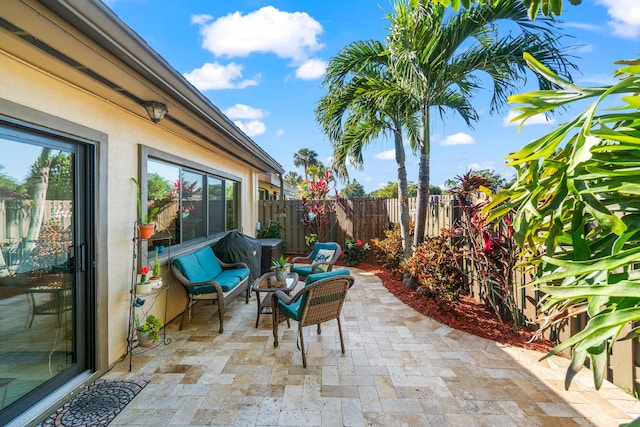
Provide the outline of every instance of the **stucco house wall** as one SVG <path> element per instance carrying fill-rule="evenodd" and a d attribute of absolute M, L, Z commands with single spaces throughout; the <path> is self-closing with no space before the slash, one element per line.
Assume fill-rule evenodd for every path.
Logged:
<path fill-rule="evenodd" d="M 125 354 L 131 280 L 133 226 L 136 220 L 136 189 L 130 178 L 139 176 L 141 166 L 140 147 L 148 147 L 229 174 L 241 182 L 241 232 L 253 236 L 257 220 L 258 175 L 265 172 L 282 173 L 282 167 L 230 122 L 211 104 L 185 81 L 147 46 L 141 43 L 99 2 L 80 0 L 67 2 L 68 9 L 85 13 L 86 22 L 97 16 L 104 31 L 114 28 L 112 38 L 121 37 L 118 49 L 145 56 L 137 63 L 160 64 L 160 70 L 134 69 L 128 61 L 117 57 L 116 47 L 110 52 L 107 40 L 94 41 L 93 29 L 68 21 L 64 11 L 52 9 L 55 1 L 27 1 L 7 0 L 0 11 L 4 26 L 0 31 L 0 115 L 66 132 L 75 127 L 100 135 L 94 142 L 97 148 L 96 194 L 96 269 L 98 344 L 99 369 L 105 370 Z M 142 100 L 160 101 L 167 104 L 171 118 L 154 125 L 142 107 L 113 89 L 100 84 L 57 58 L 51 56 L 12 30 L 13 26 L 32 32 L 34 37 L 77 61 L 103 73 Z M 179 316 L 185 305 L 184 293 L 177 283 L 170 283 L 167 321 Z M 157 81 L 146 79 L 154 73 L 167 75 Z M 160 298 L 154 310 L 162 312 L 164 299 Z M 124 42 L 132 44 L 130 49 L 121 47 Z"/>

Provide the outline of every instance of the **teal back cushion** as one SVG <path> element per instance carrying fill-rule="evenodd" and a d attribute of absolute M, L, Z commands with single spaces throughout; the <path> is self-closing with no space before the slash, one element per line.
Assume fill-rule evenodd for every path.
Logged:
<path fill-rule="evenodd" d="M 335 251 L 337 246 L 333 243 L 331 243 L 315 242 L 311 257 L 312 262 L 316 257 L 319 251 L 323 249 L 331 251 Z"/>
<path fill-rule="evenodd" d="M 310 274 L 306 277 L 305 282 L 305 287 L 317 281 L 331 277 L 340 276 L 346 275 L 346 276 L 350 275 L 350 271 L 346 269 L 339 269 L 328 272 L 325 272 Z"/>
<path fill-rule="evenodd" d="M 175 259 L 174 263 L 180 272 L 192 283 L 201 282 L 211 280 L 219 274 L 222 270 L 220 265 L 215 256 L 211 247 L 205 245 L 205 247 L 193 253 L 182 256 Z"/>

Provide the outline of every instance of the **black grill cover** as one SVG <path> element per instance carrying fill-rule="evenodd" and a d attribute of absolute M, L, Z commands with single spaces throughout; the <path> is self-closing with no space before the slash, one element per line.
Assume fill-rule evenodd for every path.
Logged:
<path fill-rule="evenodd" d="M 261 243 L 257 240 L 236 231 L 231 231 L 224 237 L 214 244 L 213 249 L 217 257 L 224 262 L 230 263 L 237 262 L 242 262 L 246 263 L 250 270 L 249 282 L 249 286 L 260 276 L 261 266 Z"/>

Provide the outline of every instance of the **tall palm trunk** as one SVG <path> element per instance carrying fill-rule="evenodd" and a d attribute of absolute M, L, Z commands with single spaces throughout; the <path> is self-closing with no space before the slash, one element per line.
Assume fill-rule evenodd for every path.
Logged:
<path fill-rule="evenodd" d="M 414 247 L 424 241 L 425 235 L 427 212 L 429 201 L 429 186 L 430 168 L 429 164 L 430 158 L 430 140 L 429 117 L 429 107 L 425 105 L 421 108 L 422 130 L 422 137 L 420 143 L 420 154 L 417 189 L 417 207 L 414 240 Z"/>
<path fill-rule="evenodd" d="M 398 182 L 398 192 L 400 204 L 400 226 L 403 249 L 403 255 L 404 259 L 408 259 L 411 253 L 411 247 L 409 221 L 408 192 L 408 188 L 407 173 L 405 163 L 405 154 L 402 137 L 401 128 L 396 125 L 394 133 L 395 149 L 395 154 L 397 166 Z"/>
<path fill-rule="evenodd" d="M 34 175 L 35 182 L 32 199 L 33 199 L 33 204 L 31 208 L 29 228 L 26 236 L 25 249 L 27 253 L 34 249 L 43 223 L 44 218 L 46 197 L 49 181 L 49 176 L 51 164 L 50 153 L 50 149 L 43 148 L 37 162 L 37 171 Z"/>

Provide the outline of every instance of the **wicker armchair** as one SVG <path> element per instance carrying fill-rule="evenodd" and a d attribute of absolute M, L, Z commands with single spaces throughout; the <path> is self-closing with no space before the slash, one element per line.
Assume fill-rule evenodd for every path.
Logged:
<path fill-rule="evenodd" d="M 345 351 L 340 319 L 341 310 L 349 288 L 354 284 L 354 278 L 347 275 L 341 275 L 323 279 L 306 286 L 291 298 L 282 291 L 275 292 L 272 299 L 274 347 L 278 347 L 278 324 L 290 318 L 298 321 L 299 340 L 302 353 L 303 365 L 306 369 L 306 358 L 303 335 L 303 327 L 317 324 L 317 333 L 321 333 L 320 324 L 333 319 L 337 320 L 342 352 L 344 355 Z"/>
<path fill-rule="evenodd" d="M 293 265 L 291 271 L 297 273 L 301 279 L 305 279 L 308 275 L 332 270 L 335 263 L 338 259 L 341 253 L 341 248 L 339 244 L 334 242 L 316 242 L 310 255 L 295 257 L 290 261 Z M 305 261 L 307 264 L 295 265 L 295 262 Z"/>

